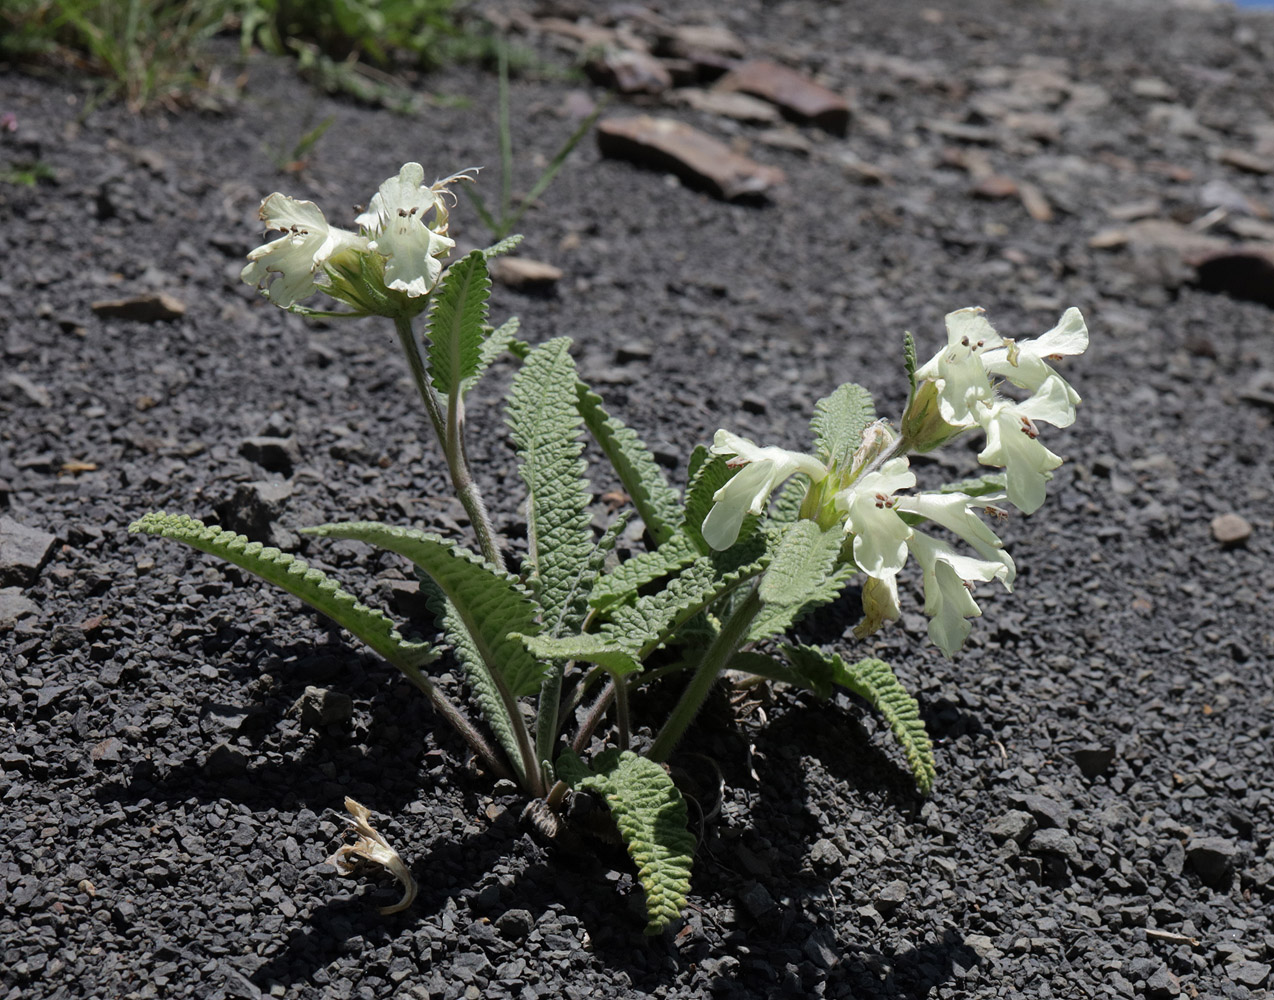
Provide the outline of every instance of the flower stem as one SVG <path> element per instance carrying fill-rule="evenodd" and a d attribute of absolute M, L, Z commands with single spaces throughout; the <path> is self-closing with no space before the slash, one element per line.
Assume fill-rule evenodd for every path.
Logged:
<path fill-rule="evenodd" d="M 763 606 L 755 582 L 748 594 L 725 623 L 714 641 L 706 651 L 690 682 L 673 712 L 658 734 L 648 754 L 651 760 L 661 763 L 665 761 L 697 714 L 719 675 L 745 638 L 752 623 Z"/>
<path fill-rule="evenodd" d="M 429 380 L 410 319 L 396 318 L 395 323 L 401 345 L 438 441 L 444 452 L 453 486 L 460 501 L 469 517 L 485 559 L 498 570 L 505 570 L 504 560 L 495 540 L 495 534 L 479 489 L 470 472 L 463 443 L 463 407 L 458 388 L 451 394 L 445 415 L 439 395 Z"/>
<path fill-rule="evenodd" d="M 512 773 L 489 744 L 460 711 L 436 686 L 417 669 L 400 663 L 394 664 L 428 697 L 435 710 L 447 720 L 483 762 L 488 769 L 499 778 L 514 780 Z"/>

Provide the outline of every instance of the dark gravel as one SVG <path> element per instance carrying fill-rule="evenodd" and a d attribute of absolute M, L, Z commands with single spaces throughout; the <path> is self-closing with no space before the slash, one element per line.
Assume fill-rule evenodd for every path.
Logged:
<path fill-rule="evenodd" d="M 0 109 L 18 116 L 0 157 L 48 162 L 58 179 L 34 189 L 0 186 L 0 733 L 0 997 L 23 997 L 882 997 L 1265 997 L 1274 983 L 1271 723 L 1274 718 L 1273 311 L 1192 287 L 1163 253 L 1089 247 L 1092 236 L 1139 213 L 1189 224 L 1227 203 L 1209 231 L 1258 233 L 1274 208 L 1274 175 L 1232 166 L 1217 150 L 1274 151 L 1274 17 L 1152 3 L 742 3 L 698 4 L 761 54 L 816 73 L 855 107 L 847 140 L 804 129 L 809 154 L 766 144 L 755 129 L 682 108 L 666 112 L 739 144 L 789 177 L 764 207 L 729 205 L 585 146 L 524 224 L 527 253 L 566 271 L 555 295 L 495 292 L 494 316 L 519 315 L 531 340 L 571 334 L 581 368 L 671 463 L 720 427 L 801 448 L 812 402 L 849 377 L 873 387 L 886 414 L 902 402 L 901 331 L 935 350 L 946 310 L 981 303 L 1003 333 L 1036 335 L 1073 303 L 1087 314 L 1094 346 L 1067 370 L 1085 400 L 1076 426 L 1047 440 L 1068 458 L 1041 513 L 1003 528 L 1022 573 L 1016 594 L 980 593 L 985 615 L 954 663 L 927 645 L 912 577 L 905 620 L 870 643 L 916 691 L 938 750 L 939 781 L 930 801 L 917 800 L 881 721 L 847 698 L 826 706 L 781 692 L 757 706 L 713 702 L 686 749 L 715 758 L 727 778 L 721 814 L 704 832 L 685 926 L 654 941 L 641 938 L 640 892 L 621 855 L 578 856 L 541 847 L 519 824 L 520 798 L 467 768 L 464 749 L 395 673 L 290 599 L 178 545 L 128 538 L 126 524 L 148 509 L 176 509 L 281 540 L 390 605 L 412 605 L 404 566 L 354 545 L 303 542 L 293 529 L 327 519 L 376 517 L 464 536 L 389 330 L 370 321 L 341 327 L 283 316 L 238 281 L 260 197 L 276 188 L 317 200 L 338 220 L 409 158 L 436 174 L 495 160 L 493 75 L 462 67 L 423 79 L 437 106 L 411 120 L 315 95 L 282 63 L 253 58 L 242 94 L 222 111 L 136 117 L 106 106 L 85 116 L 83 87 L 0 72 Z M 343 796 L 368 804 L 422 883 L 415 906 L 387 919 L 375 907 L 397 898 L 388 877 L 340 880 L 323 861 L 341 840 Z M 562 114 L 575 83 L 557 73 L 521 78 L 514 91 L 521 186 L 571 126 Z M 515 460 L 493 401 L 511 366 L 504 363 L 473 407 L 476 461 L 511 545 L 517 545 Z M 185 315 L 158 323 L 96 316 L 91 303 L 156 292 L 180 299 Z M 330 115 L 336 119 L 302 177 L 280 175 L 270 155 Z M 1052 221 L 1032 219 L 1021 199 L 974 194 L 987 167 L 1046 199 Z M 809 637 L 833 642 L 853 620 L 846 608 L 819 615 Z M 1251 536 L 1223 546 L 1209 526 L 1219 514 L 1240 514 Z M 935 479 L 974 467 L 960 448 L 919 471 Z M 463 204 L 454 228 L 471 243 L 484 236 Z M 545 65 L 564 69 L 572 58 L 543 43 Z"/>

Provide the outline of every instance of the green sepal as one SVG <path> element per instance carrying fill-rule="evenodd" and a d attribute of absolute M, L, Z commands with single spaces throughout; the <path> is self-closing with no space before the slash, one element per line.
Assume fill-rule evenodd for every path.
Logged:
<path fill-rule="evenodd" d="M 570 749 L 563 752 L 556 762 L 557 776 L 575 790 L 593 791 L 605 799 L 631 858 L 638 868 L 638 876 L 645 892 L 648 923 L 645 928 L 646 935 L 658 935 L 679 918 L 688 896 L 695 841 L 688 829 L 688 811 L 683 797 L 662 766 L 632 752 L 611 749 L 596 756 L 588 767 Z"/>
<path fill-rule="evenodd" d="M 889 664 L 874 658 L 865 658 L 849 666 L 839 655 L 804 645 L 784 645 L 782 652 L 807 687 L 826 699 L 834 684 L 844 687 L 865 700 L 882 714 L 903 751 L 919 791 L 926 796 L 931 791 L 936 775 L 932 744 L 920 715 L 918 704 L 897 678 Z"/>
<path fill-rule="evenodd" d="M 285 590 L 324 614 L 357 637 L 388 661 L 406 672 L 413 672 L 437 659 L 439 652 L 427 643 L 411 642 L 404 639 L 387 616 L 361 603 L 321 571 L 292 555 L 215 526 L 208 526 L 193 517 L 162 512 L 147 513 L 129 526 L 129 533 L 146 533 L 180 541 L 196 549 L 219 557 Z"/>

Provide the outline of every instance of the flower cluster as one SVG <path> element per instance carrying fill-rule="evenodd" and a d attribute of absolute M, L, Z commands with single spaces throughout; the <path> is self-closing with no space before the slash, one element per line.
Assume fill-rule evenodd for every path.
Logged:
<path fill-rule="evenodd" d="M 443 266 L 442 261 L 456 244 L 447 236 L 449 184 L 473 178 L 463 171 L 426 186 L 422 165 L 411 162 L 381 184 L 366 210 L 357 216 L 358 233 L 330 225 L 317 205 L 276 192 L 265 198 L 258 213 L 268 229 L 281 231 L 285 235 L 252 251 L 240 277 L 259 288 L 274 303 L 286 309 L 321 289 L 359 305 L 382 298 L 386 289 L 415 300 L 428 295 L 439 281 Z M 375 275 L 380 295 L 346 287 L 354 275 Z"/>
<path fill-rule="evenodd" d="M 1073 422 L 1080 397 L 1047 362 L 1085 351 L 1088 331 L 1078 310 L 1069 309 L 1056 327 L 1035 340 L 1020 342 L 997 335 L 978 309 L 964 309 L 947 315 L 948 344 L 915 373 L 916 387 L 898 437 L 878 422 L 869 427 L 849 469 L 830 467 L 812 455 L 758 446 L 724 430 L 716 432 L 712 452 L 732 456 L 727 464 L 743 468 L 713 496 L 714 505 L 701 527 L 706 542 L 718 550 L 734 543 L 746 514 L 761 515 L 774 489 L 798 472 L 810 478 L 810 490 L 833 491 L 831 509 L 852 542 L 853 560 L 867 578 L 863 591 L 864 619 L 856 632 L 861 636 L 900 616 L 897 576 L 910 554 L 921 565 L 930 639 L 949 656 L 961 647 L 970 630 L 967 619 L 981 614 L 972 594 L 973 583 L 997 580 L 1011 590 L 1017 570 L 999 538 L 978 515 L 982 510 L 1004 517 L 995 502 L 1006 499 L 1024 513 L 1033 513 L 1043 502 L 1046 481 L 1062 460 L 1038 441 L 1037 421 L 1064 428 Z M 975 425 L 984 431 L 987 443 L 977 457 L 982 464 L 1004 468 L 1004 491 L 972 494 L 956 491 L 905 493 L 917 485 L 905 451 L 927 451 Z M 963 555 L 947 542 L 917 529 L 928 521 L 964 541 L 977 555 Z M 992 379 L 1002 379 L 1031 394 L 1021 403 L 1000 395 Z"/>

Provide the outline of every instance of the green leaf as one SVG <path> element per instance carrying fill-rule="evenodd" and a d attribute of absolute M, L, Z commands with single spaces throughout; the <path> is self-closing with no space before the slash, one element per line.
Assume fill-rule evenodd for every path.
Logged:
<path fill-rule="evenodd" d="M 594 584 L 589 599 L 590 606 L 599 609 L 604 609 L 635 597 L 639 588 L 678 570 L 692 562 L 700 554 L 687 535 L 680 533 L 655 550 L 641 553 L 624 560 L 610 572 L 598 578 Z"/>
<path fill-rule="evenodd" d="M 581 382 L 576 387 L 578 409 L 588 429 L 614 468 L 622 486 L 631 499 L 634 507 L 657 545 L 661 545 L 671 537 L 682 518 L 680 498 L 676 490 L 672 488 L 649 450 L 634 431 L 619 420 L 609 415 L 602 405 L 602 398 Z"/>
<path fill-rule="evenodd" d="M 723 570 L 722 553 L 711 557 L 701 556 L 675 576 L 659 592 L 639 597 L 630 605 L 621 605 L 611 611 L 611 620 L 601 626 L 600 632 L 639 650 L 637 658 L 642 661 L 657 648 L 671 639 L 679 629 L 701 612 L 761 572 L 766 564 L 763 557 L 736 568 L 731 561 L 726 562 Z"/>
<path fill-rule="evenodd" d="M 496 256 L 502 255 L 510 252 L 514 249 L 523 241 L 524 237 L 520 234 L 514 234 L 499 240 L 499 241 L 481 251 L 484 258 L 488 260 Z"/>
<path fill-rule="evenodd" d="M 249 540 L 244 536 L 202 522 L 190 516 L 151 512 L 129 525 L 129 533 L 145 533 L 181 541 L 201 551 L 217 556 L 246 570 L 296 596 L 356 636 L 388 661 L 406 672 L 413 672 L 436 659 L 439 654 L 430 644 L 406 641 L 385 615 L 364 605 L 322 572 L 294 556 Z"/>
<path fill-rule="evenodd" d="M 441 394 L 448 395 L 479 372 L 490 285 L 483 251 L 475 250 L 450 267 L 435 296 L 428 323 L 430 376 L 434 386 Z"/>
<path fill-rule="evenodd" d="M 783 528 L 776 545 L 772 546 L 772 559 L 757 591 L 764 605 L 749 629 L 747 641 L 754 642 L 781 634 L 808 611 L 834 600 L 857 572 L 855 564 L 838 565 L 844 537 L 839 525 L 823 530 L 810 520 L 798 520 Z"/>
<path fill-rule="evenodd" d="M 477 556 L 440 537 L 413 529 L 399 528 L 375 522 L 348 522 L 301 529 L 307 534 L 360 541 L 398 553 L 407 558 L 431 578 L 455 608 L 455 615 L 471 636 L 476 653 L 489 670 L 500 679 L 515 698 L 537 692 L 545 670 L 510 633 L 537 634 L 536 606 L 513 576 L 494 571 Z"/>
<path fill-rule="evenodd" d="M 641 671 L 642 667 L 633 656 L 635 650 L 611 636 L 589 633 L 563 637 L 531 636 L 517 635 L 532 655 L 540 659 L 573 660 L 595 663 L 614 676 L 623 676 Z"/>
<path fill-rule="evenodd" d="M 425 597 L 428 608 L 436 615 L 438 624 L 468 680 L 480 710 L 504 751 L 520 783 L 526 785 L 527 775 L 513 721 L 508 710 L 505 695 L 483 658 L 481 650 L 455 606 L 432 578 L 422 571 L 418 571 L 422 593 Z"/>
<path fill-rule="evenodd" d="M 605 798 L 631 858 L 637 866 L 639 879 L 646 893 L 647 935 L 661 934 L 679 916 L 688 896 L 695 841 L 688 829 L 688 813 L 683 797 L 661 765 L 628 751 L 607 750 L 592 760 L 592 771 L 569 749 L 557 761 L 557 775 L 574 789 L 594 791 Z"/>
<path fill-rule="evenodd" d="M 486 335 L 480 348 L 478 364 L 473 374 L 463 380 L 461 388 L 461 395 L 467 394 L 479 381 L 493 362 L 505 351 L 513 352 L 519 348 L 525 348 L 529 353 L 529 346 L 515 337 L 520 328 L 520 319 L 513 317 Z"/>
<path fill-rule="evenodd" d="M 727 456 L 711 454 L 697 449 L 692 458 L 692 470 L 685 503 L 684 531 L 693 540 L 701 553 L 707 554 L 713 551 L 703 537 L 701 531 L 702 524 L 714 504 L 713 495 L 735 476 L 741 469 L 729 467 Z M 744 520 L 734 546 L 749 539 L 761 519 L 749 514 Z"/>
<path fill-rule="evenodd" d="M 846 383 L 816 403 L 811 427 L 816 443 L 816 455 L 827 464 L 846 471 L 850 468 L 850 460 L 862 443 L 863 432 L 875 419 L 875 410 L 872 396 L 865 388 L 853 383 Z"/>
<path fill-rule="evenodd" d="M 594 547 L 586 509 L 591 499 L 579 431 L 583 421 L 575 405 L 576 369 L 569 352 L 570 338 L 555 338 L 533 349 L 514 378 L 506 418 L 522 461 L 518 470 L 528 489 L 527 520 L 529 578 L 543 612 L 544 627 L 549 635 L 560 635 L 567 620 L 581 621 L 587 606 L 587 593 L 581 586 Z"/>
<path fill-rule="evenodd" d="M 850 666 L 840 656 L 809 646 L 783 646 L 782 653 L 802 677 L 806 678 L 807 686 L 826 698 L 833 684 L 843 686 L 866 701 L 883 715 L 905 755 L 919 791 L 926 796 L 932 788 L 936 775 L 932 745 L 920 716 L 918 703 L 902 685 L 888 664 L 878 659 L 866 658 Z"/>

